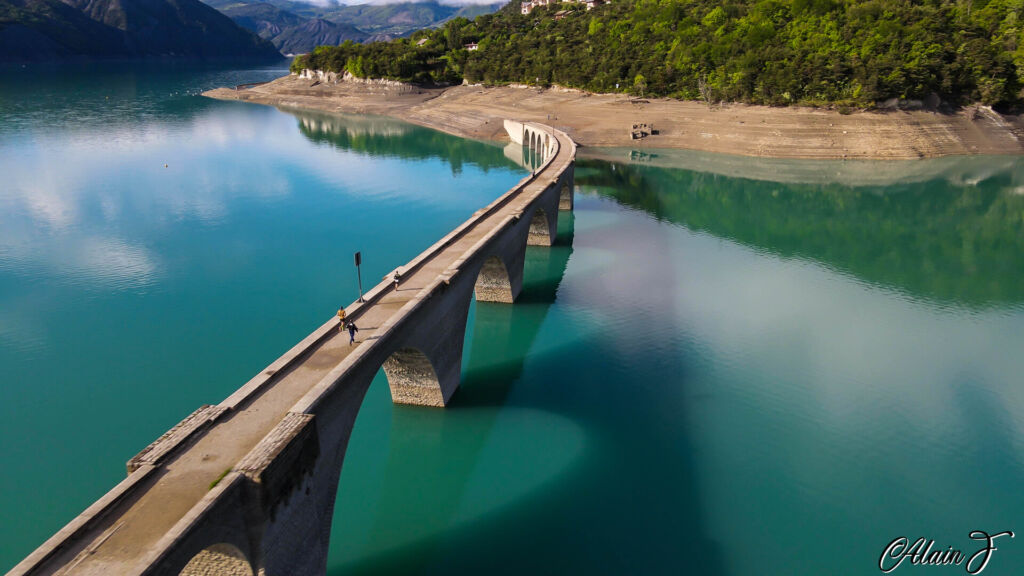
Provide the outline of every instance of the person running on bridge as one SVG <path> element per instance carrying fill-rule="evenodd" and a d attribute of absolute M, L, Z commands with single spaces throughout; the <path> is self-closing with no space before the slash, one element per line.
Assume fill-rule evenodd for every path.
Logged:
<path fill-rule="evenodd" d="M 393 270 L 392 278 L 394 285 L 394 291 L 398 291 L 400 281 L 402 276 L 402 272 L 401 268 Z"/>
<path fill-rule="evenodd" d="M 339 333 L 344 331 L 346 324 L 346 311 L 344 307 L 340 307 L 338 311 L 337 315 L 339 319 Z"/>
<path fill-rule="evenodd" d="M 355 334 L 360 329 L 355 325 L 354 321 L 348 321 L 347 328 L 350 335 L 350 347 L 355 341 Z"/>

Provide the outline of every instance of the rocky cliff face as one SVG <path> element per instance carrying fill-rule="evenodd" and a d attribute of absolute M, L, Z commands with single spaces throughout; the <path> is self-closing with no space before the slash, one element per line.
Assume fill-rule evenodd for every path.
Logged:
<path fill-rule="evenodd" d="M 281 57 L 273 45 L 237 25 L 221 13 L 196 0 L 0 0 L 0 61 L 33 61 L 63 59 L 147 58 L 226 59 L 257 59 L 268 60 Z"/>

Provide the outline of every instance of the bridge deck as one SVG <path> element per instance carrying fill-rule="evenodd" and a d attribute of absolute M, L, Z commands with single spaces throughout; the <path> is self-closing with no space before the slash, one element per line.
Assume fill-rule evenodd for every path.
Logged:
<path fill-rule="evenodd" d="M 185 448 L 149 476 L 143 485 L 104 520 L 48 559 L 37 573 L 94 575 L 135 574 L 146 568 L 147 557 L 159 540 L 207 494 L 211 484 L 237 463 L 264 438 L 295 404 L 358 346 L 349 346 L 348 333 L 334 333 L 293 366 L 276 374 L 244 408 L 228 413 L 208 429 L 192 446 Z M 545 174 L 560 174 L 572 160 L 572 142 L 559 134 L 560 151 L 534 179 L 508 200 L 506 204 L 476 223 L 458 239 L 429 258 L 412 273 L 402 278 L 400 288 L 386 287 L 381 298 L 362 307 L 357 323 L 359 327 L 358 343 L 374 338 L 377 330 L 419 292 L 431 284 L 493 228 L 511 215 L 521 212 L 551 183 Z"/>

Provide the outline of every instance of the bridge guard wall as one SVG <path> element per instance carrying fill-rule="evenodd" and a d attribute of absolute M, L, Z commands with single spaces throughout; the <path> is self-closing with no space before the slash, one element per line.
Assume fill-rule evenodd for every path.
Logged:
<path fill-rule="evenodd" d="M 247 493 L 247 479 L 236 471 L 227 475 L 167 534 L 163 537 L 152 552 L 153 556 L 143 563 L 149 567 L 140 573 L 144 576 L 178 576 L 185 567 L 197 554 L 216 544 L 231 544 L 244 554 L 251 566 L 254 574 L 259 572 L 253 552 L 260 535 L 252 529 L 254 517 L 260 516 L 260 511 Z"/>

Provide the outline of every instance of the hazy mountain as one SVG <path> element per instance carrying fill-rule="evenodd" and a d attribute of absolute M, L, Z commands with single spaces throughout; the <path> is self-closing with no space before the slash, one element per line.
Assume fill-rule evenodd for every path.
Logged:
<path fill-rule="evenodd" d="M 495 12 L 502 7 L 507 5 L 507 3 L 497 2 L 498 3 L 486 4 L 469 4 L 461 7 L 452 17 L 463 17 L 470 20 L 474 19 L 478 16 Z"/>
<path fill-rule="evenodd" d="M 251 31 L 268 40 L 290 27 L 304 24 L 308 19 L 265 2 L 248 4 L 236 3 L 218 8 L 221 12 L 229 17 L 237 24 Z"/>
<path fill-rule="evenodd" d="M 317 18 L 313 18 L 299 25 L 287 28 L 279 34 L 273 37 L 272 41 L 283 54 L 298 54 L 311 52 L 316 46 L 325 45 L 337 45 L 347 40 L 361 42 L 367 39 L 367 34 L 348 24 L 340 24 Z"/>
<path fill-rule="evenodd" d="M 284 54 L 297 54 L 309 52 L 318 45 L 336 45 L 348 40 L 362 43 L 369 35 L 348 24 L 331 22 L 317 17 L 307 18 L 282 9 L 266 2 L 250 4 L 237 3 L 220 8 L 222 12 L 241 26 L 256 33 L 262 38 L 269 40 Z"/>
<path fill-rule="evenodd" d="M 336 45 L 346 40 L 363 41 L 385 41 L 404 36 L 423 28 L 435 27 L 459 15 L 469 18 L 496 10 L 505 3 L 459 6 L 441 4 L 436 1 L 349 5 L 337 3 L 324 3 L 316 4 L 286 0 L 203 0 L 208 4 L 218 9 L 241 25 L 270 40 L 284 53 L 310 52 L 316 45 Z"/>
<path fill-rule="evenodd" d="M 429 2 L 382 4 L 344 5 L 336 7 L 324 15 L 326 19 L 336 22 L 347 22 L 367 32 L 390 34 L 396 36 L 402 36 L 417 30 L 434 26 L 451 18 L 461 9 L 456 6 L 440 4 L 434 1 Z"/>
<path fill-rule="evenodd" d="M 196 0 L 37 0 L 0 0 L 0 61 L 30 61 L 78 58 L 179 58 L 202 59 L 253 58 L 268 60 L 280 56 L 273 45 L 237 25 L 224 15 Z"/>
<path fill-rule="evenodd" d="M 472 18 L 478 15 L 493 12 L 502 6 L 504 2 L 482 5 L 457 6 L 439 3 L 435 1 L 383 4 L 339 5 L 329 10 L 324 16 L 327 20 L 349 23 L 367 32 L 389 34 L 396 37 L 405 36 L 419 29 L 435 27 L 455 17 L 461 16 Z"/>

